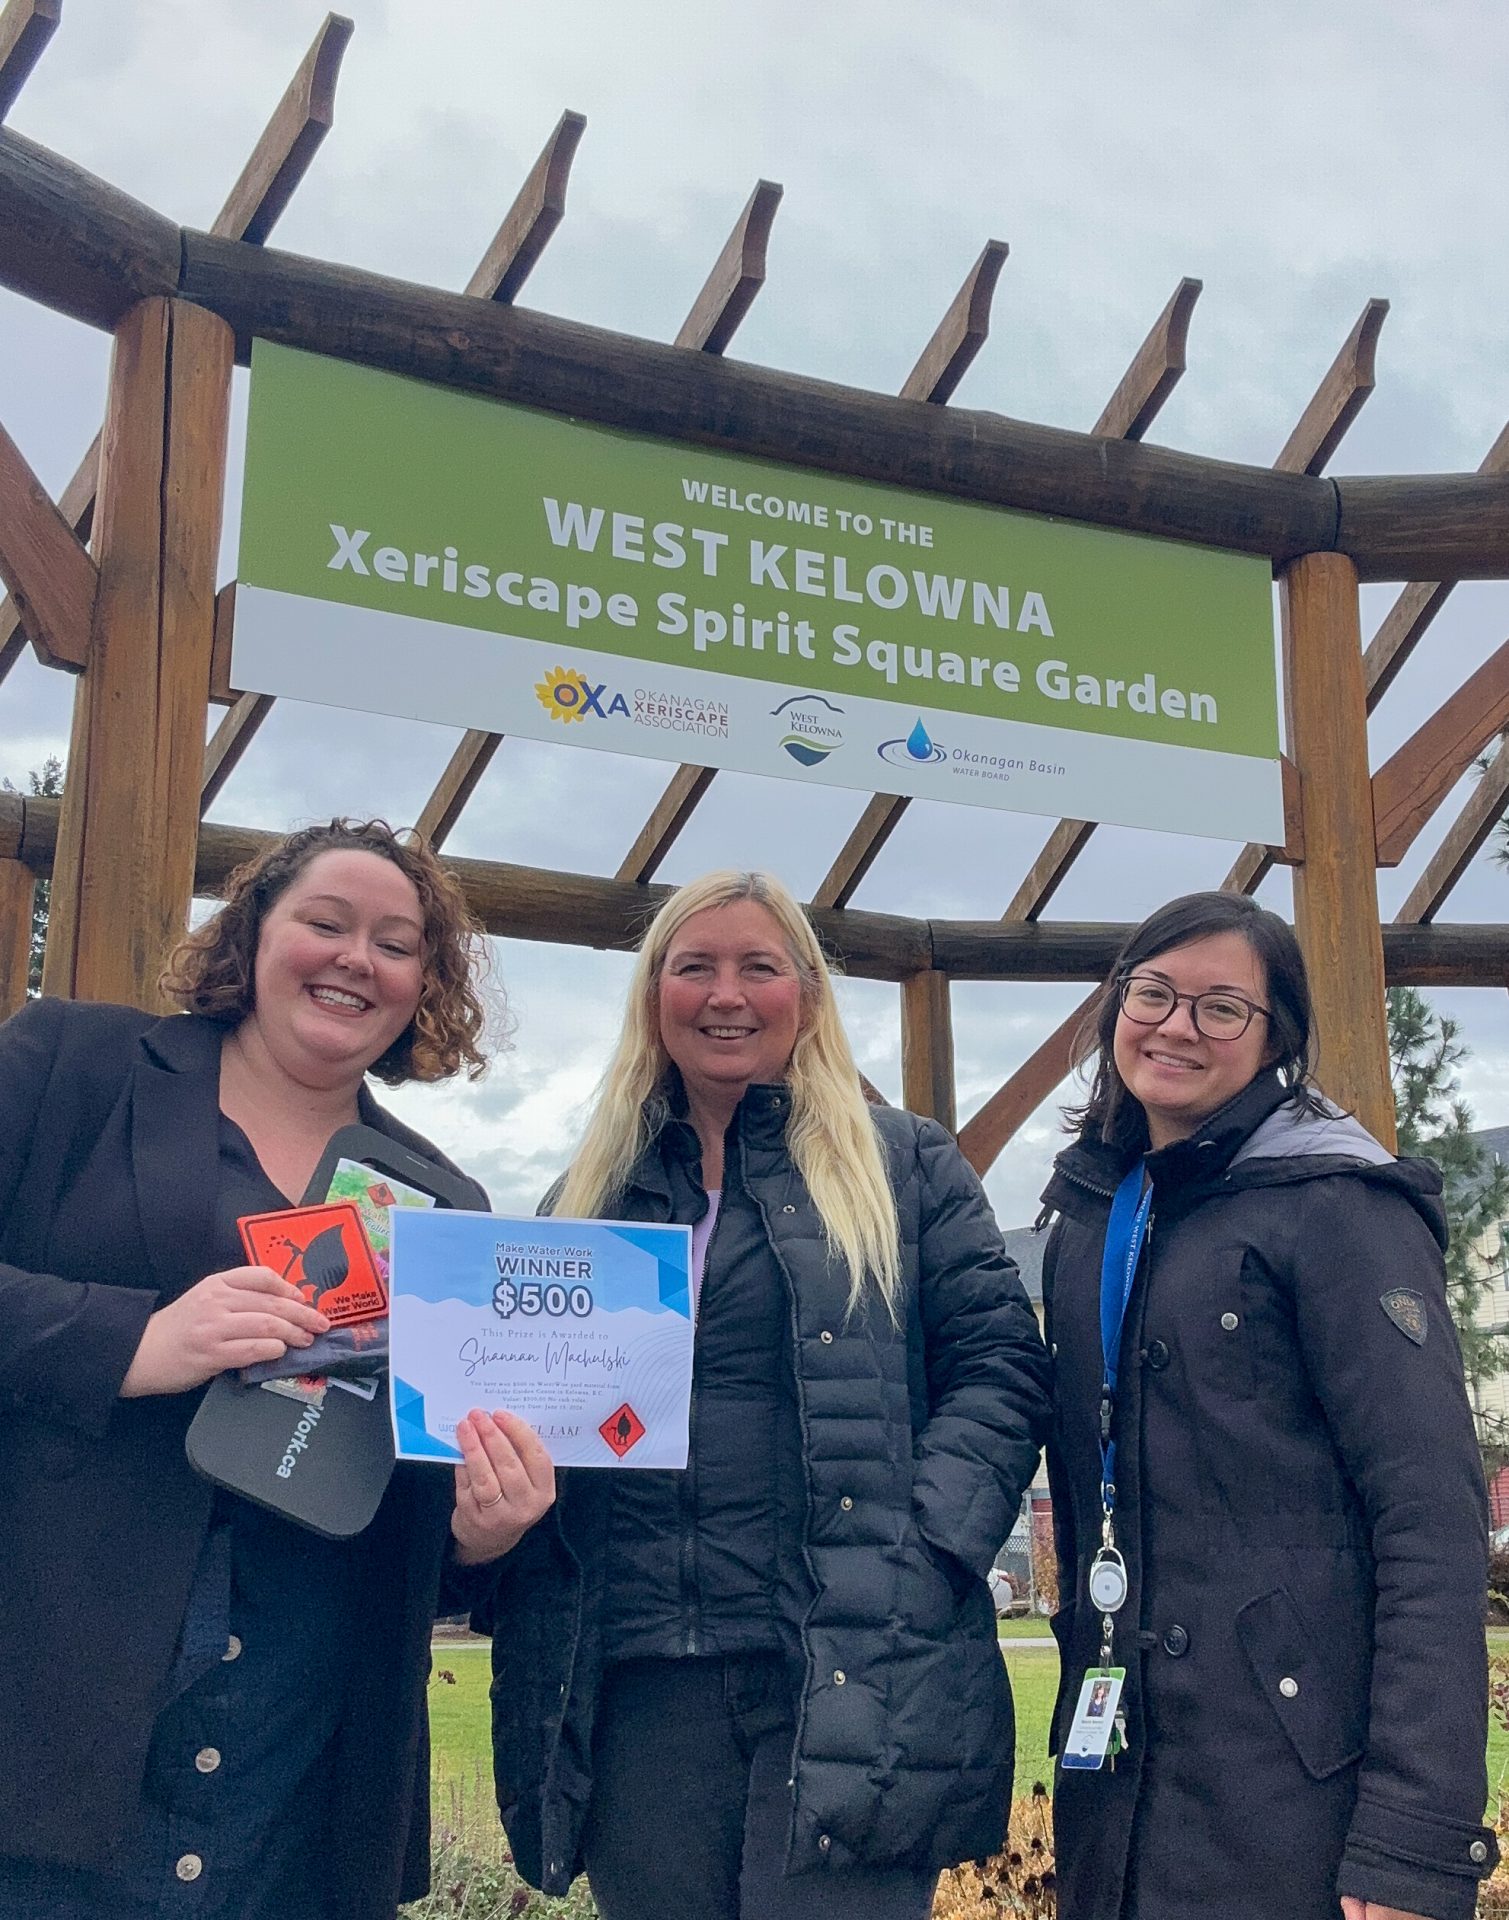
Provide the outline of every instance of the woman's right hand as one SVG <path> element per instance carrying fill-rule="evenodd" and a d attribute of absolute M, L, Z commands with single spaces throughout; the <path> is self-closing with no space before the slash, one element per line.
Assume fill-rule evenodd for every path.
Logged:
<path fill-rule="evenodd" d="M 235 1268 L 209 1275 L 171 1303 L 151 1314 L 120 1390 L 122 1399 L 185 1392 L 227 1370 L 280 1359 L 291 1349 L 306 1347 L 331 1324 L 325 1315 L 304 1302 L 297 1288 L 265 1266 Z"/>

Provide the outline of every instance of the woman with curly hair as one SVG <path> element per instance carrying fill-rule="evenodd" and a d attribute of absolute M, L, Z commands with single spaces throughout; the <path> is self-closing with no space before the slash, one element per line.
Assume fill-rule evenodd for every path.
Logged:
<path fill-rule="evenodd" d="M 456 885 L 425 846 L 377 822 L 336 821 L 290 835 L 230 875 L 221 910 L 176 949 L 162 985 L 187 1011 L 165 1018 L 123 1007 L 35 1000 L 0 1029 L 0 1682 L 6 1736 L 0 1752 L 0 1912 L 33 1920 L 139 1920 L 169 1912 L 200 1920 L 386 1920 L 428 1885 L 426 1676 L 431 1618 L 474 1599 L 481 1574 L 553 1497 L 549 1461 L 523 1422 L 472 1414 L 458 1431 L 465 1461 L 453 1477 L 400 1465 L 370 1526 L 350 1540 L 329 1540 L 212 1486 L 189 1469 L 183 1443 L 205 1385 L 219 1374 L 306 1348 L 327 1322 L 284 1278 L 244 1261 L 236 1220 L 299 1203 L 333 1133 L 359 1120 L 454 1174 L 436 1148 L 378 1107 L 364 1084 L 369 1072 L 392 1085 L 481 1072 L 480 936 Z"/>

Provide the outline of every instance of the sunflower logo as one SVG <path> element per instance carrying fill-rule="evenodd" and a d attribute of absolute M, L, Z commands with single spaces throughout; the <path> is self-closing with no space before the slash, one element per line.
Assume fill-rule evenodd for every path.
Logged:
<path fill-rule="evenodd" d="M 558 668 L 552 670 L 534 688 L 536 696 L 551 718 L 566 723 L 580 721 L 585 718 L 588 690 L 587 683 L 579 670 Z"/>

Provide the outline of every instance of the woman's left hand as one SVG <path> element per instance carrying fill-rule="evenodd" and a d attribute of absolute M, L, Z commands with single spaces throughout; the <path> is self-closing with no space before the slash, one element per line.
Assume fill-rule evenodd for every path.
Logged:
<path fill-rule="evenodd" d="M 556 1492 L 553 1461 L 534 1430 L 516 1414 L 500 1411 L 490 1414 L 475 1410 L 458 1421 L 456 1436 L 464 1461 L 456 1470 L 456 1496 L 451 1528 L 456 1544 L 456 1561 L 463 1566 L 479 1566 L 508 1553 L 553 1504 Z"/>
<path fill-rule="evenodd" d="M 1343 1920 L 1426 1920 L 1426 1916 L 1350 1896 L 1342 1895 L 1340 1899 Z"/>

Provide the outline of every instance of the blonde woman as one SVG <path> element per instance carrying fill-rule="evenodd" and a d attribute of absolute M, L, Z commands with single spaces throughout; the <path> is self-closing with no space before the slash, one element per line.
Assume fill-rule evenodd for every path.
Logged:
<path fill-rule="evenodd" d="M 579 1152 L 546 1206 L 561 1215 L 691 1224 L 699 1305 L 689 1468 L 684 1472 L 566 1473 L 558 1507 L 505 1562 L 496 1608 L 494 1737 L 499 1802 L 522 1872 L 557 1895 L 584 1869 L 604 1920 L 923 1920 L 940 1867 L 999 1846 L 1012 1782 L 1013 1720 L 985 1577 L 1034 1471 L 1045 1417 L 1047 1362 L 1034 1318 L 976 1178 L 938 1124 L 865 1102 L 818 943 L 792 895 L 766 874 L 716 872 L 682 888 L 660 910 L 641 947 L 621 1037 Z"/>

